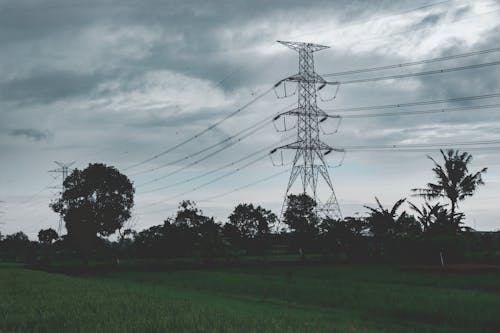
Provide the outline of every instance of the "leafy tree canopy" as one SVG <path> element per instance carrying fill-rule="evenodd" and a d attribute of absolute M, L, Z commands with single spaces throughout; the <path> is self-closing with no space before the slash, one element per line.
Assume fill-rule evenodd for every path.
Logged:
<path fill-rule="evenodd" d="M 249 239 L 260 237 L 269 233 L 270 232 L 270 228 L 277 220 L 277 216 L 269 210 L 264 209 L 260 206 L 255 207 L 252 203 L 248 204 L 239 204 L 234 210 L 229 217 L 230 224 L 235 226 L 243 237 Z"/>
<path fill-rule="evenodd" d="M 364 206 L 371 212 L 367 220 L 370 230 L 375 237 L 383 238 L 386 237 L 409 237 L 418 235 L 421 231 L 420 225 L 413 216 L 409 215 L 404 210 L 400 215 L 396 212 L 407 199 L 400 199 L 394 204 L 390 210 L 383 207 L 377 197 L 375 198 L 378 207 L 374 208 L 368 206 Z"/>
<path fill-rule="evenodd" d="M 52 209 L 64 218 L 69 235 L 80 237 L 94 237 L 98 234 L 105 236 L 109 236 L 122 227 L 125 222 L 130 218 L 134 200 L 134 189 L 129 179 L 115 168 L 101 163 L 91 164 L 84 170 L 75 169 L 65 180 L 63 184 L 63 191 L 60 198 L 51 204 Z"/>
<path fill-rule="evenodd" d="M 315 211 L 317 204 L 314 199 L 305 194 L 294 195 L 292 194 L 288 196 L 286 212 L 284 214 L 284 223 L 288 225 L 292 231 L 299 233 L 317 233 L 320 220 Z"/>
<path fill-rule="evenodd" d="M 454 215 L 459 201 L 463 201 L 468 197 L 473 195 L 479 185 L 483 185 L 482 175 L 488 171 L 486 167 L 477 172 L 473 173 L 469 173 L 469 165 L 472 160 L 472 155 L 466 152 L 461 152 L 458 150 L 451 149 L 444 151 L 440 151 L 444 161 L 443 166 L 430 156 L 428 157 L 434 164 L 433 172 L 437 181 L 436 183 L 428 183 L 426 188 L 418 189 L 413 189 L 416 195 L 425 197 L 427 199 L 448 198 L 451 204 L 451 214 Z"/>
<path fill-rule="evenodd" d="M 46 229 L 39 230 L 38 237 L 39 242 L 43 244 L 48 245 L 52 244 L 52 242 L 57 240 L 59 237 L 57 233 L 54 229 L 50 228 Z"/>

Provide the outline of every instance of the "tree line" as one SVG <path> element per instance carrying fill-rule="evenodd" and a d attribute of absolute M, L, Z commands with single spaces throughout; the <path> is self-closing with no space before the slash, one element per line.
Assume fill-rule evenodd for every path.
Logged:
<path fill-rule="evenodd" d="M 496 252 L 500 250 L 500 233 L 479 234 L 464 225 L 465 214 L 458 210 L 459 203 L 474 194 L 479 186 L 484 184 L 482 177 L 487 169 L 469 172 L 472 155 L 452 149 L 440 152 L 444 161 L 440 163 L 431 157 L 435 179 L 422 188 L 412 190 L 414 195 L 426 198 L 425 204 L 419 206 L 403 197 L 387 209 L 376 197 L 376 207 L 365 206 L 367 215 L 334 219 L 319 215 L 317 203 L 306 194 L 289 195 L 281 221 L 271 210 L 248 203 L 238 204 L 224 222 L 216 221 L 214 217 L 207 216 L 190 200 L 181 201 L 176 213 L 159 224 L 140 231 L 125 227 L 133 206 L 134 187 L 128 178 L 113 167 L 98 163 L 89 165 L 85 170 L 74 170 L 66 179 L 60 197 L 49 205 L 63 217 L 68 234 L 61 237 L 52 229 L 39 230 L 37 242 L 30 241 L 24 233 L 20 232 L 4 237 L 0 234 L 0 257 L 4 260 L 24 260 L 48 262 L 52 260 L 73 258 L 77 254 L 86 266 L 90 259 L 113 258 L 117 260 L 123 258 L 194 258 L 203 263 L 211 263 L 217 258 L 233 259 L 243 256 L 265 256 L 281 254 L 294 254 L 303 261 L 314 255 L 325 260 L 347 262 L 385 262 L 442 264 L 467 260 L 494 261 Z M 112 242 L 108 237 L 114 234 L 119 236 Z M 404 202 L 408 202 L 409 210 L 403 210 Z"/>

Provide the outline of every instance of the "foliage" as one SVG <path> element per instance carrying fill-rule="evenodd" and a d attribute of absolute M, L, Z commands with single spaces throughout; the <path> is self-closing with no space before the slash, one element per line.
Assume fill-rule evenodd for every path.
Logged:
<path fill-rule="evenodd" d="M 287 207 L 283 216 L 283 222 L 291 229 L 293 236 L 293 247 L 299 249 L 300 254 L 306 249 L 314 249 L 315 245 L 315 240 L 319 232 L 320 219 L 316 212 L 316 208 L 317 204 L 314 199 L 305 194 L 294 195 L 292 194 L 287 197 Z"/>
<path fill-rule="evenodd" d="M 419 209 L 414 203 L 409 203 L 411 208 L 418 214 L 417 218 L 423 229 L 424 233 L 429 234 L 453 234 L 458 233 L 462 229 L 461 225 L 464 218 L 464 213 L 456 213 L 452 215 L 452 213 L 446 209 L 446 205 L 442 205 L 439 203 L 432 205 L 427 202 Z"/>
<path fill-rule="evenodd" d="M 208 220 L 209 218 L 203 215 L 203 212 L 199 209 L 197 207 L 195 202 L 189 200 L 185 200 L 180 203 L 174 220 L 174 224 L 178 226 L 185 226 L 189 228 L 195 228 L 200 226 Z"/>
<path fill-rule="evenodd" d="M 398 215 L 397 211 L 406 200 L 407 199 L 400 199 L 394 204 L 390 210 L 383 207 L 379 200 L 375 197 L 378 207 L 374 208 L 368 206 L 364 206 L 369 210 L 369 215 L 367 218 L 369 229 L 375 238 L 389 238 L 393 237 L 406 238 L 414 237 L 420 234 L 421 230 L 419 223 L 415 220 L 413 216 L 409 215 L 404 211 Z"/>
<path fill-rule="evenodd" d="M 24 232 L 20 231 L 13 234 L 7 235 L 2 243 L 6 246 L 10 248 L 16 249 L 20 249 L 27 245 L 30 242 L 28 237 Z"/>
<path fill-rule="evenodd" d="M 159 258 L 159 257 L 170 258 L 192 256 L 199 258 L 203 262 L 211 262 L 214 257 L 224 255 L 226 249 L 226 245 L 223 239 L 221 226 L 215 222 L 213 218 L 205 216 L 201 210 L 197 208 L 195 203 L 188 200 L 180 202 L 175 218 L 165 220 L 163 225 L 153 226 L 140 232 L 135 236 L 134 243 L 134 247 L 140 255 Z"/>
<path fill-rule="evenodd" d="M 466 152 L 460 152 L 457 150 L 450 149 L 445 151 L 439 150 L 445 162 L 441 165 L 429 155 L 428 157 L 434 164 L 433 171 L 437 181 L 436 183 L 428 183 L 426 188 L 420 189 L 412 189 L 417 195 L 422 196 L 427 199 L 448 198 L 451 204 L 451 215 L 455 214 L 458 202 L 462 201 L 474 194 L 479 185 L 483 185 L 482 174 L 486 173 L 487 168 L 484 168 L 477 172 L 473 173 L 469 173 L 468 167 L 472 160 L 472 155 Z"/>
<path fill-rule="evenodd" d="M 46 229 L 41 229 L 38 234 L 38 238 L 39 242 L 45 245 L 51 245 L 54 241 L 58 240 L 59 237 L 57 233 L 54 229 L 50 228 Z"/>
<path fill-rule="evenodd" d="M 359 258 L 363 256 L 363 252 L 365 248 L 363 240 L 363 232 L 366 227 L 366 222 L 363 218 L 347 217 L 343 219 L 333 219 L 327 218 L 322 221 L 320 227 L 320 237 L 323 251 L 333 255 L 338 259 L 348 259 Z"/>
<path fill-rule="evenodd" d="M 277 222 L 277 216 L 269 210 L 264 209 L 260 206 L 255 207 L 252 203 L 249 204 L 241 204 L 237 205 L 229 217 L 229 222 L 223 228 L 224 235 L 226 236 L 233 245 L 245 249 L 247 253 L 258 254 L 265 253 L 268 247 L 269 235 L 271 231 L 271 227 Z"/>
<path fill-rule="evenodd" d="M 264 209 L 260 206 L 255 207 L 251 204 L 239 204 L 234 210 L 229 217 L 230 223 L 236 227 L 242 236 L 243 238 L 250 239 L 258 238 L 268 234 L 272 225 L 277 221 L 277 216 L 269 210 Z"/>
<path fill-rule="evenodd" d="M 31 244 L 27 235 L 21 231 L 13 234 L 7 235 L 1 243 L 2 251 L 5 251 L 4 257 L 7 259 L 17 261 L 27 260 L 27 256 L 28 256 L 32 249 Z"/>
<path fill-rule="evenodd" d="M 52 209 L 63 217 L 70 237 L 81 253 L 84 260 L 87 253 L 96 241 L 97 235 L 108 236 L 119 230 L 130 217 L 133 205 L 134 191 L 132 184 L 127 177 L 119 172 L 116 168 L 98 163 L 90 165 L 84 170 L 75 169 L 63 182 L 63 191 L 60 198 L 51 204 Z"/>

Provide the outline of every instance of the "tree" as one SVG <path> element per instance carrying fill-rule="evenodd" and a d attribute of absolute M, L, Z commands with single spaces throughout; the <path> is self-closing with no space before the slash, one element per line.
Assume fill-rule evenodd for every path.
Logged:
<path fill-rule="evenodd" d="M 38 239 L 40 243 L 46 245 L 50 245 L 59 238 L 59 237 L 57 233 L 54 229 L 50 228 L 46 229 L 43 229 L 39 231 L 38 235 Z"/>
<path fill-rule="evenodd" d="M 426 188 L 412 190 L 416 195 L 421 196 L 427 199 L 447 198 L 450 202 L 451 206 L 451 215 L 455 216 L 457 205 L 459 201 L 463 201 L 468 197 L 473 195 L 479 185 L 483 185 L 482 174 L 486 173 L 487 168 L 484 168 L 477 172 L 473 173 L 469 173 L 468 167 L 472 160 L 472 155 L 466 152 L 459 152 L 459 150 L 449 149 L 445 151 L 441 150 L 440 151 L 445 163 L 441 165 L 430 156 L 426 156 L 434 163 L 433 171 L 437 181 L 436 183 L 428 183 Z"/>
<path fill-rule="evenodd" d="M 251 239 L 265 235 L 270 232 L 270 227 L 275 223 L 277 219 L 276 215 L 269 210 L 264 209 L 260 206 L 255 207 L 251 204 L 240 204 L 237 206 L 229 217 L 230 223 L 237 227 L 243 237 Z"/>
<path fill-rule="evenodd" d="M 302 254 L 305 248 L 311 248 L 315 246 L 314 241 L 319 232 L 319 226 L 320 220 L 315 211 L 317 204 L 315 200 L 306 194 L 294 195 L 292 194 L 288 196 L 287 207 L 283 217 L 283 222 L 289 226 L 293 233 L 294 239 L 298 248 L 300 253 Z"/>
<path fill-rule="evenodd" d="M 208 217 L 204 216 L 202 210 L 198 209 L 195 202 L 188 200 L 184 200 L 179 203 L 178 209 L 173 223 L 179 226 L 182 225 L 189 227 L 198 227 L 209 219 Z"/>
<path fill-rule="evenodd" d="M 427 202 L 419 209 L 414 203 L 409 203 L 411 208 L 417 213 L 417 220 L 422 226 L 424 233 L 458 233 L 461 229 L 460 223 L 461 224 L 464 217 L 464 213 L 458 213 L 452 214 L 446 207 L 446 206 L 439 203 L 432 205 Z"/>
<path fill-rule="evenodd" d="M 425 248 L 422 249 L 425 257 L 426 251 L 430 259 L 438 253 L 440 261 L 443 266 L 445 252 L 449 259 L 454 257 L 461 257 L 461 253 L 460 238 L 458 233 L 461 229 L 461 224 L 464 217 L 464 213 L 457 213 L 453 214 L 445 207 L 448 205 L 443 205 L 439 203 L 432 205 L 427 202 L 420 208 L 410 202 L 410 206 L 417 214 L 417 219 L 422 226 L 424 233 Z"/>
<path fill-rule="evenodd" d="M 385 257 L 390 257 L 397 258 L 401 253 L 401 245 L 410 246 L 410 240 L 415 240 L 421 233 L 421 228 L 419 224 L 413 216 L 409 215 L 404 211 L 398 215 L 398 210 L 407 199 L 400 199 L 394 204 L 390 210 L 383 207 L 379 200 L 375 197 L 378 207 L 374 208 L 367 206 L 364 207 L 370 210 L 369 215 L 366 220 L 368 224 L 369 229 L 373 235 L 374 239 L 376 256 Z"/>
<path fill-rule="evenodd" d="M 272 226 L 278 219 L 276 215 L 272 212 L 259 206 L 256 207 L 252 204 L 240 204 L 235 207 L 229 218 L 229 222 L 224 226 L 223 231 L 225 236 L 232 240 L 232 244 L 244 249 L 248 252 L 259 254 L 263 254 L 267 250 L 269 241 L 268 237 Z M 237 236 L 231 234 L 231 225 L 235 229 Z"/>
<path fill-rule="evenodd" d="M 322 221 L 320 226 L 321 232 L 321 237 L 323 244 L 323 250 L 330 254 L 334 254 L 338 259 L 347 258 L 351 258 L 360 254 L 360 250 L 362 251 L 364 246 L 361 245 L 363 238 L 362 233 L 366 226 L 366 222 L 363 218 L 355 217 L 346 217 L 343 219 L 335 219 L 327 218 Z"/>
<path fill-rule="evenodd" d="M 129 179 L 115 168 L 101 163 L 91 164 L 84 170 L 75 169 L 64 181 L 61 197 L 50 205 L 52 209 L 63 217 L 70 239 L 80 252 L 86 266 L 88 253 L 99 236 L 108 236 L 119 230 L 130 217 L 134 201 L 134 189 Z"/>
<path fill-rule="evenodd" d="M 8 257 L 17 261 L 23 258 L 26 259 L 30 250 L 30 246 L 31 244 L 27 235 L 21 231 L 13 234 L 7 235 L 2 242 L 3 249 L 7 251 L 7 257 Z"/>
<path fill-rule="evenodd" d="M 152 257 L 158 258 L 159 257 L 166 257 L 170 255 L 169 248 L 165 247 L 169 244 L 166 241 L 166 235 L 165 230 L 168 223 L 167 220 L 164 225 L 158 225 L 152 226 L 147 229 L 141 231 L 136 234 L 134 238 L 134 246 L 137 251 L 141 256 Z"/>
<path fill-rule="evenodd" d="M 201 210 L 197 208 L 195 202 L 189 200 L 185 200 L 180 203 L 173 224 L 174 228 L 182 241 L 184 247 L 188 246 L 200 260 L 206 263 L 210 263 L 215 256 L 222 254 L 225 250 L 225 245 L 223 239 L 220 225 L 214 221 L 213 217 L 205 216 Z"/>
<path fill-rule="evenodd" d="M 415 219 L 404 211 L 398 216 L 397 211 L 406 200 L 404 198 L 397 201 L 390 210 L 383 207 L 383 206 L 376 196 L 375 198 L 378 207 L 374 208 L 367 206 L 364 207 L 370 210 L 369 216 L 367 219 L 370 230 L 375 238 L 399 237 L 404 238 L 414 236 L 420 233 L 421 230 L 419 225 Z"/>

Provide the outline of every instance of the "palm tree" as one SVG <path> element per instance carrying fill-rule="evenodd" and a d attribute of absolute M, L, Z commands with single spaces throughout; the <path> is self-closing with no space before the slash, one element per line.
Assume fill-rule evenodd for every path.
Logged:
<path fill-rule="evenodd" d="M 428 183 L 426 188 L 420 189 L 411 189 L 417 195 L 427 199 L 448 198 L 451 204 L 451 216 L 455 216 L 455 212 L 459 201 L 463 201 L 466 198 L 473 195 L 479 185 L 483 185 L 482 174 L 486 172 L 488 168 L 484 168 L 476 173 L 469 173 L 468 166 L 472 160 L 472 156 L 466 152 L 459 152 L 459 150 L 449 149 L 445 151 L 441 150 L 440 151 L 445 163 L 441 165 L 430 156 L 426 156 L 435 163 L 432 170 L 437 178 L 437 183 Z"/>
<path fill-rule="evenodd" d="M 465 229 L 460 226 L 464 217 L 464 213 L 456 213 L 452 216 L 450 211 L 446 208 L 447 204 L 443 205 L 439 203 L 432 205 L 427 201 L 421 208 L 410 202 L 409 203 L 410 207 L 418 214 L 416 218 L 421 225 L 425 234 L 426 233 L 440 231 L 451 231 L 456 232 Z"/>

